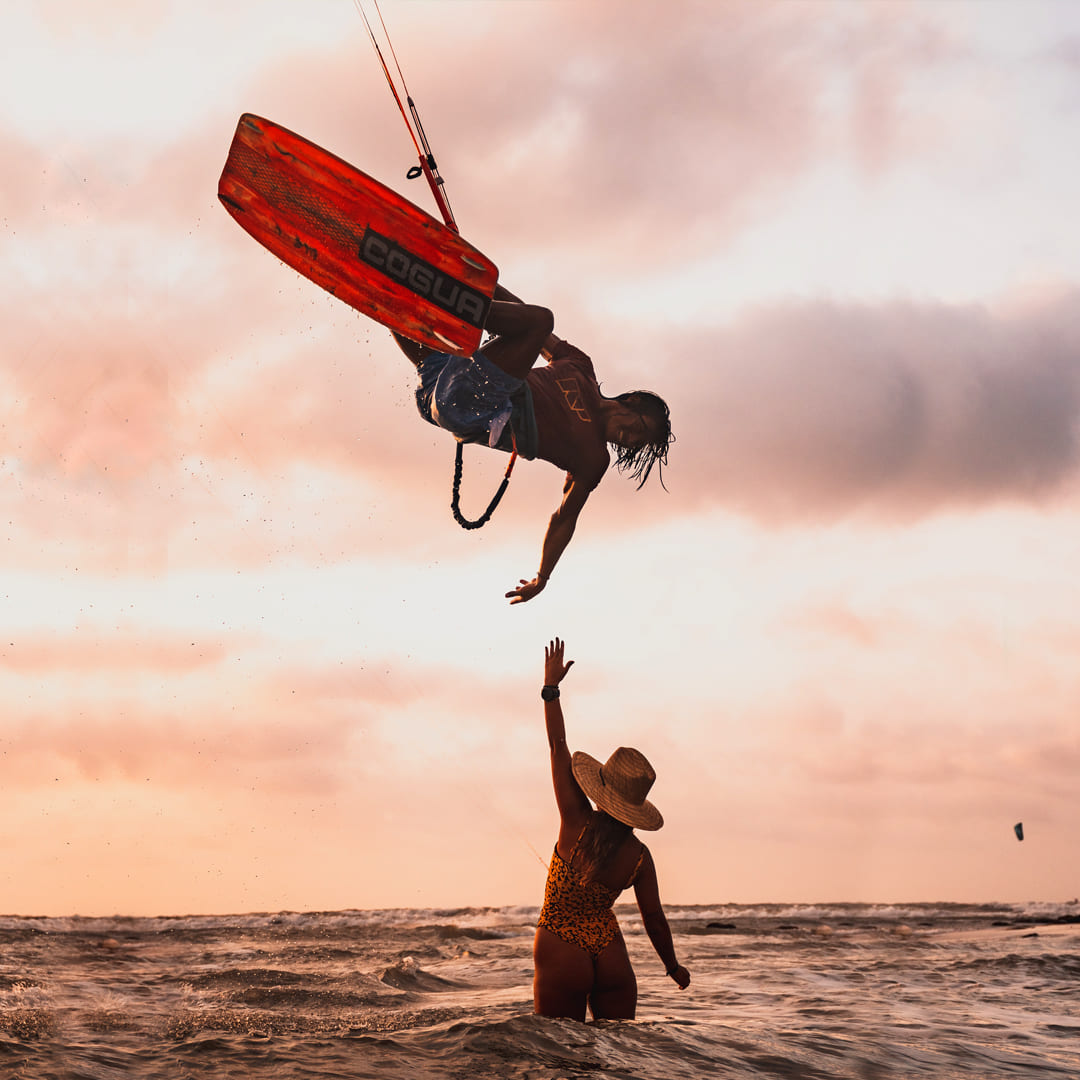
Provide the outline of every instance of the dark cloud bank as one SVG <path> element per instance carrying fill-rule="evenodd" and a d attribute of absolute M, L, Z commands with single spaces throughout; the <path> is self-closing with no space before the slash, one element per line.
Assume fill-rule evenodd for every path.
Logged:
<path fill-rule="evenodd" d="M 1039 310 L 1008 318 L 978 307 L 899 303 L 868 306 L 815 303 L 761 309 L 725 329 L 668 342 L 665 351 L 681 385 L 672 396 L 679 442 L 671 476 L 681 497 L 726 505 L 766 519 L 832 517 L 862 508 L 905 517 L 1002 501 L 1041 502 L 1061 493 L 1076 473 L 1080 424 L 1080 316 L 1075 293 Z"/>

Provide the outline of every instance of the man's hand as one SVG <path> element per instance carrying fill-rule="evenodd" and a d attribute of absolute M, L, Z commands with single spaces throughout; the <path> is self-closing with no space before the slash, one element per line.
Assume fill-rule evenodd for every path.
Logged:
<path fill-rule="evenodd" d="M 528 601 L 544 589 L 547 580 L 538 576 L 531 581 L 521 579 L 518 587 L 504 595 L 511 600 L 511 605 Z"/>

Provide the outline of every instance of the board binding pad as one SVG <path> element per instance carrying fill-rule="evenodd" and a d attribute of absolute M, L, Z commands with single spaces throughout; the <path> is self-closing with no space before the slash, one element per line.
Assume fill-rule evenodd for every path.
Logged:
<path fill-rule="evenodd" d="M 455 232 L 389 188 L 339 158 L 289 130 L 252 114 L 241 115 L 218 186 L 218 197 L 227 210 L 248 233 L 289 266 L 347 304 L 403 336 L 439 351 L 470 357 L 477 351 L 498 277 L 496 266 Z"/>

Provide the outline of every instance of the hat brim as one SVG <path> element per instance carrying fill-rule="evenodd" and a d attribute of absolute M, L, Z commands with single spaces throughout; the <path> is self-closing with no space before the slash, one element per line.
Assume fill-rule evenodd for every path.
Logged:
<path fill-rule="evenodd" d="M 598 808 L 617 820 L 634 828 L 655 832 L 663 826 L 663 818 L 659 810 L 646 799 L 641 804 L 628 802 L 605 784 L 602 775 L 602 763 L 585 752 L 575 751 L 572 757 L 572 772 L 580 787 Z"/>

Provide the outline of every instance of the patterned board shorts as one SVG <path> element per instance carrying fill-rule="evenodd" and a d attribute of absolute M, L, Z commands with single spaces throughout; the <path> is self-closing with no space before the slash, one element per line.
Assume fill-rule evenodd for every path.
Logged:
<path fill-rule="evenodd" d="M 479 352 L 470 358 L 447 353 L 430 353 L 421 360 L 417 368 L 420 380 L 416 393 L 417 408 L 425 419 L 465 441 L 484 441 L 490 446 L 496 446 L 511 415 L 511 395 L 523 386 L 524 381 L 510 376 Z"/>

